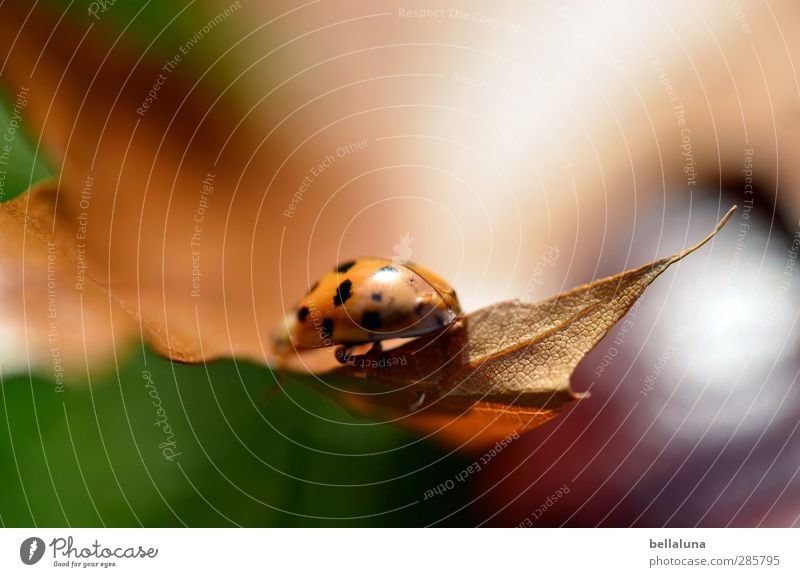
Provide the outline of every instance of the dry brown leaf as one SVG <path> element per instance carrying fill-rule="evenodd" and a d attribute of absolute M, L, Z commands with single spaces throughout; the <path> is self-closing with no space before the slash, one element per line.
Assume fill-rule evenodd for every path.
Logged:
<path fill-rule="evenodd" d="M 41 144 L 60 171 L 56 183 L 35 189 L 12 203 L 0 204 L 0 217 L 22 217 L 41 242 L 56 242 L 60 251 L 74 259 L 80 248 L 85 275 L 110 301 L 128 311 L 140 322 L 141 335 L 156 349 L 175 360 L 190 361 L 226 356 L 264 360 L 260 330 L 279 316 L 278 268 L 281 228 L 273 223 L 286 207 L 292 188 L 273 176 L 283 159 L 280 130 L 266 143 L 261 143 L 224 98 L 216 103 L 207 83 L 186 77 L 191 67 L 182 65 L 170 73 L 144 115 L 138 112 L 163 72 L 163 60 L 110 34 L 77 8 L 65 15 L 42 5 L 13 1 L 0 4 L 0 50 L 4 60 L 0 78 L 11 96 L 23 85 L 30 90 L 24 114 L 25 127 L 41 135 Z M 107 335 L 117 327 L 98 322 L 86 335 L 86 347 L 106 348 L 108 358 L 114 353 Z M 47 325 L 32 325 L 40 316 L 28 310 L 29 326 L 12 324 L 10 316 L 3 320 L 16 331 L 47 331 Z M 45 278 L 37 260 L 13 264 L 34 279 Z M 61 315 L 81 315 L 75 300 L 60 298 Z M 64 267 L 62 287 L 77 281 L 77 266 Z M 47 358 L 47 348 L 28 342 L 32 355 Z M 199 256 L 200 290 L 196 290 L 195 267 Z M 205 194 L 205 181 L 212 182 L 213 192 Z M 77 352 L 75 363 L 84 364 L 84 354 Z M 47 287 L 27 284 L 34 293 Z M 140 336 L 125 329 L 124 337 Z M 3 234 L 18 234 L 9 228 Z"/>
<path fill-rule="evenodd" d="M 380 360 L 370 361 L 368 357 L 354 357 L 348 365 L 331 372 L 336 378 L 329 382 L 328 392 L 360 411 L 375 412 L 455 444 L 479 445 L 531 429 L 556 416 L 578 398 L 570 389 L 570 376 L 580 361 L 626 313 L 652 282 L 671 265 L 698 249 L 715 236 L 736 210 L 734 205 L 706 238 L 691 248 L 641 267 L 581 286 L 538 303 L 530 304 L 514 301 L 501 302 L 468 314 L 460 327 L 429 339 L 418 339 L 386 352 Z M 314 359 L 322 359 L 318 351 Z"/>
<path fill-rule="evenodd" d="M 6 372 L 25 371 L 32 365 L 40 367 L 53 382 L 56 390 L 60 390 L 67 376 L 85 372 L 113 361 L 115 351 L 121 351 L 137 336 L 136 327 L 127 313 L 110 300 L 109 295 L 94 283 L 76 281 L 75 256 L 65 253 L 50 231 L 39 227 L 49 206 L 51 215 L 53 206 L 52 183 L 44 183 L 25 196 L 3 204 L 0 209 L 0 230 L 2 234 L 2 249 L 0 259 L 0 367 Z M 41 199 L 32 207 L 25 206 L 28 198 Z"/>

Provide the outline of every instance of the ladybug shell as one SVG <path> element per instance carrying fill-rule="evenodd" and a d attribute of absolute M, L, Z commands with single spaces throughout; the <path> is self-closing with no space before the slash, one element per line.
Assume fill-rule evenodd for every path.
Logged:
<path fill-rule="evenodd" d="M 343 263 L 333 271 L 324 275 L 298 304 L 287 319 L 288 336 L 294 346 L 302 348 L 315 348 L 341 344 L 352 344 L 396 338 L 414 337 L 443 330 L 461 315 L 461 310 L 454 290 L 443 279 L 421 267 L 409 263 L 400 264 L 384 259 L 369 258 Z"/>

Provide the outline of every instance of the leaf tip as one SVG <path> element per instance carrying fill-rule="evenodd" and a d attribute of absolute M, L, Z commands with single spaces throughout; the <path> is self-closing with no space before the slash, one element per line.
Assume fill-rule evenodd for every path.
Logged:
<path fill-rule="evenodd" d="M 699 249 L 719 233 L 731 217 L 738 207 L 736 205 L 732 205 L 731 207 L 706 237 L 696 244 L 678 253 L 671 258 L 668 262 L 673 263 L 683 258 L 689 254 Z"/>

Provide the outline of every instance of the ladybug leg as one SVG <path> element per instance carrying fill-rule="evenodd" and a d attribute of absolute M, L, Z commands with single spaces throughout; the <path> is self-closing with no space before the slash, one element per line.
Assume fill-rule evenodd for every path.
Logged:
<path fill-rule="evenodd" d="M 426 394 L 423 392 L 418 395 L 417 400 L 409 405 L 409 411 L 414 412 L 418 411 L 422 407 L 425 400 Z"/>
<path fill-rule="evenodd" d="M 370 349 L 363 354 L 359 358 L 368 363 L 366 364 L 376 367 L 380 366 L 379 363 L 384 357 L 384 352 L 380 341 L 374 341 Z"/>
<path fill-rule="evenodd" d="M 358 360 L 366 358 L 370 351 L 366 348 L 369 343 L 348 343 L 344 344 L 340 344 L 335 347 L 334 352 L 336 359 L 340 364 L 347 365 L 351 365 L 356 364 Z"/>
<path fill-rule="evenodd" d="M 352 348 L 347 345 L 340 344 L 336 346 L 334 352 L 336 360 L 341 364 L 344 365 L 350 364 L 353 359 L 356 358 L 352 352 Z"/>
<path fill-rule="evenodd" d="M 340 364 L 364 367 L 375 365 L 383 358 L 384 354 L 380 341 L 374 341 L 369 349 L 364 351 L 363 347 L 367 344 L 342 344 L 337 346 L 334 351 L 336 359 Z"/>

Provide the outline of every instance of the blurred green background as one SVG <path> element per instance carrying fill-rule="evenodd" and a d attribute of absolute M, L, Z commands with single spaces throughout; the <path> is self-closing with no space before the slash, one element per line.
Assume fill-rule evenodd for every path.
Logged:
<path fill-rule="evenodd" d="M 120 354 L 118 369 L 70 382 L 61 390 L 53 381 L 38 375 L 0 375 L 0 469 L 3 489 L 0 493 L 0 523 L 4 526 L 296 526 L 460 525 L 468 523 L 464 510 L 467 488 L 465 483 L 437 498 L 423 502 L 423 494 L 462 469 L 464 461 L 397 428 L 357 419 L 300 381 L 282 382 L 283 391 L 275 389 L 275 377 L 268 368 L 231 360 L 196 366 L 174 364 L 142 348 Z M 128 40 L 138 42 L 149 51 L 175 52 L 174 43 L 208 17 L 199 6 L 120 3 L 101 22 Z M 18 133 L 6 177 L 3 202 L 20 194 L 33 183 L 56 173 L 30 138 Z M 162 450 L 167 439 L 154 402 L 161 403 L 177 457 L 166 459 Z M 0 129 L 4 134 L 9 124 L 9 94 L 0 97 Z M 204 43 L 195 58 L 214 58 L 225 43 Z M 63 9 L 65 3 L 52 0 L 53 9 Z"/>
<path fill-rule="evenodd" d="M 283 392 L 269 393 L 275 381 L 269 369 L 231 360 L 202 366 L 177 365 L 148 353 L 134 355 L 115 372 L 67 387 L 61 392 L 47 379 L 25 376 L 3 379 L 0 418 L 0 455 L 4 490 L 0 494 L 0 519 L 5 526 L 331 526 L 417 525 L 435 523 L 460 506 L 466 497 L 462 486 L 434 499 L 422 502 L 423 493 L 462 469 L 464 463 L 393 427 L 357 420 L 301 382 L 282 382 Z M 169 438 L 157 422 L 154 389 L 172 433 Z M 464 524 L 463 514 L 444 519 L 444 524 Z M 162 449 L 169 446 L 177 456 L 167 460 Z"/>

